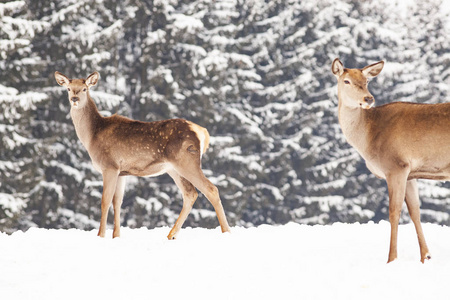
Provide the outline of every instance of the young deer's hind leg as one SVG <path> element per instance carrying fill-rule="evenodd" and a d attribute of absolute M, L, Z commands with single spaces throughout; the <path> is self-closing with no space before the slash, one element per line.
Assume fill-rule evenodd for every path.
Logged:
<path fill-rule="evenodd" d="M 221 228 L 222 232 L 229 232 L 230 230 L 221 201 L 217 187 L 208 180 L 205 176 L 203 172 L 200 167 L 200 157 L 192 157 L 194 158 L 181 161 L 176 165 L 174 167 L 178 174 L 187 179 L 191 183 L 201 192 L 202 192 L 213 206 L 216 212 Z"/>
<path fill-rule="evenodd" d="M 183 199 L 183 206 L 179 216 L 168 236 L 168 240 L 175 239 L 177 234 L 181 228 L 186 219 L 190 212 L 198 196 L 198 194 L 195 188 L 191 183 L 181 176 L 174 170 L 166 172 L 171 176 L 182 193 Z"/>
<path fill-rule="evenodd" d="M 405 199 L 410 216 L 414 224 L 418 238 L 421 256 L 421 262 L 424 263 L 425 259 L 432 259 L 428 249 L 423 232 L 420 220 L 420 203 L 418 191 L 417 180 L 411 180 L 407 181 L 406 188 L 406 195 Z"/>

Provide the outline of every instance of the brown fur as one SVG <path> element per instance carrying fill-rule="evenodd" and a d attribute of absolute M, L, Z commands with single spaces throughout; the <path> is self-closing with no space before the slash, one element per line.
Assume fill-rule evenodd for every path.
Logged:
<path fill-rule="evenodd" d="M 449 159 L 450 151 L 450 103 L 432 104 L 420 104 L 397 102 L 366 110 L 365 113 L 368 135 L 371 139 L 369 143 L 371 147 L 368 152 L 371 157 L 384 152 L 389 152 L 381 156 L 392 156 L 400 167 L 406 167 L 410 168 L 407 179 L 422 179 L 449 180 L 450 169 L 449 162 L 445 163 Z"/>
<path fill-rule="evenodd" d="M 145 176 L 157 176 L 167 172 L 173 179 L 183 194 L 183 208 L 178 219 L 167 237 L 170 239 L 175 238 L 191 209 L 197 197 L 196 187 L 202 192 L 214 206 L 223 232 L 230 231 L 217 189 L 204 175 L 201 169 L 201 154 L 205 152 L 209 144 L 209 135 L 206 129 L 192 122 L 181 119 L 175 119 L 152 122 L 143 122 L 134 120 L 118 115 L 107 117 L 101 116 L 94 102 L 89 94 L 89 88 L 97 83 L 99 76 L 95 71 L 85 79 L 70 79 L 56 71 L 55 76 L 57 83 L 68 88 L 69 100 L 72 105 L 71 114 L 77 135 L 87 150 L 96 169 L 102 173 L 103 177 L 102 216 L 98 235 L 103 237 L 105 233 L 107 215 L 110 206 L 113 202 L 115 216 L 113 237 L 120 237 L 120 208 L 124 192 L 126 175 Z"/>
<path fill-rule="evenodd" d="M 372 107 L 374 100 L 367 88 L 367 79 L 378 75 L 383 67 L 384 63 L 380 62 L 367 66 L 362 69 L 345 69 L 339 60 L 335 59 L 332 65 L 332 71 L 338 80 L 339 114 L 339 123 L 348 142 L 359 152 L 366 162 L 367 167 L 378 177 L 386 179 L 389 192 L 389 217 L 391 225 L 391 239 L 388 263 L 397 258 L 397 240 L 398 224 L 403 201 L 406 201 L 408 209 L 417 231 L 422 262 L 431 257 L 427 247 L 420 222 L 419 199 L 416 179 L 450 180 L 450 103 L 434 104 L 418 104 L 397 102 L 377 107 Z"/>

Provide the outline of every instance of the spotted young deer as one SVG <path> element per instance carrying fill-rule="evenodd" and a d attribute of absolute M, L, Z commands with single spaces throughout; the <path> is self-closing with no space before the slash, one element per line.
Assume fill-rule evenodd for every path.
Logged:
<path fill-rule="evenodd" d="M 70 79 L 59 72 L 55 72 L 55 78 L 58 84 L 67 88 L 69 101 L 71 105 L 70 112 L 75 128 L 78 137 L 88 152 L 95 169 L 102 173 L 103 179 L 103 191 L 101 203 L 101 221 L 98 236 L 104 237 L 106 228 L 108 211 L 112 202 L 114 210 L 114 224 L 113 237 L 120 237 L 120 210 L 123 198 L 125 185 L 125 176 L 129 175 L 142 176 L 156 176 L 166 173 L 171 176 L 182 193 L 183 197 L 183 206 L 180 214 L 167 238 L 173 239 L 181 228 L 198 196 L 196 188 L 202 192 L 212 204 L 218 217 L 222 232 L 230 231 L 217 188 L 205 176 L 201 168 L 201 158 L 209 146 L 209 135 L 206 129 L 192 122 L 181 119 L 174 119 L 152 122 L 141 122 L 117 115 L 106 117 L 101 116 L 93 100 L 89 94 L 90 87 L 95 86 L 99 79 L 99 72 L 94 72 L 85 79 Z"/>
<path fill-rule="evenodd" d="M 364 159 L 369 170 L 378 177 L 385 179 L 388 185 L 389 197 L 389 217 L 391 228 L 390 248 L 388 262 L 394 261 L 397 257 L 397 244 L 398 224 L 404 199 L 417 233 L 420 249 L 422 263 L 427 259 L 431 258 L 424 236 L 420 221 L 420 206 L 418 189 L 416 179 L 450 180 L 450 103 L 432 104 L 419 104 L 400 102 L 395 102 L 374 108 L 374 98 L 368 90 L 368 79 L 375 77 L 380 73 L 384 65 L 383 60 L 360 69 L 346 69 L 338 58 L 332 62 L 332 71 L 338 81 L 338 115 L 341 128 L 347 140 L 360 154 Z"/>

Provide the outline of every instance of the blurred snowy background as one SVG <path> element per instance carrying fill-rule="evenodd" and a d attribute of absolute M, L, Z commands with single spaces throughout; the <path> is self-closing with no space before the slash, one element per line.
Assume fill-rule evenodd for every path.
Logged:
<path fill-rule="evenodd" d="M 100 218 L 101 175 L 94 171 L 87 153 L 77 138 L 70 117 L 66 91 L 56 84 L 53 75 L 56 69 L 72 78 L 85 77 L 95 70 L 100 72 L 101 80 L 91 93 L 104 115 L 118 113 L 135 119 L 149 121 L 177 117 L 189 119 L 207 128 L 211 135 L 211 147 L 202 160 L 205 173 L 219 187 L 224 207 L 231 225 L 285 224 L 290 221 L 311 224 L 329 224 L 335 222 L 364 222 L 388 219 L 387 185 L 369 173 L 359 155 L 345 142 L 337 121 L 336 82 L 330 71 L 331 61 L 337 56 L 349 67 L 361 67 L 380 60 L 386 60 L 385 70 L 369 85 L 378 105 L 394 101 L 408 101 L 433 103 L 450 101 L 450 0 L 413 1 L 302 0 L 179 0 L 94 0 L 29 0 L 25 1 L 0 1 L 0 231 L 7 232 L 33 227 L 93 229 Z M 172 225 L 182 206 L 181 196 L 169 176 L 149 179 L 129 178 L 124 200 L 122 225 L 131 227 Z M 423 221 L 450 225 L 450 184 L 431 181 L 420 181 Z M 218 223 L 212 207 L 201 195 L 185 224 L 189 226 L 216 227 Z M 405 212 L 403 222 L 409 220 Z"/>

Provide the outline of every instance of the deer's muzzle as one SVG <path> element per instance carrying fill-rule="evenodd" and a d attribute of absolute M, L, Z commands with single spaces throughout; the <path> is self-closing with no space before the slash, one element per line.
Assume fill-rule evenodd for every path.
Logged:
<path fill-rule="evenodd" d="M 78 106 L 78 104 L 80 100 L 80 98 L 78 97 L 73 97 L 69 100 L 71 100 L 73 106 Z"/>
<path fill-rule="evenodd" d="M 375 102 L 374 97 L 372 96 L 366 96 L 365 98 L 364 96 L 364 101 L 360 104 L 363 109 L 368 109 L 372 107 L 373 107 L 373 106 Z"/>

